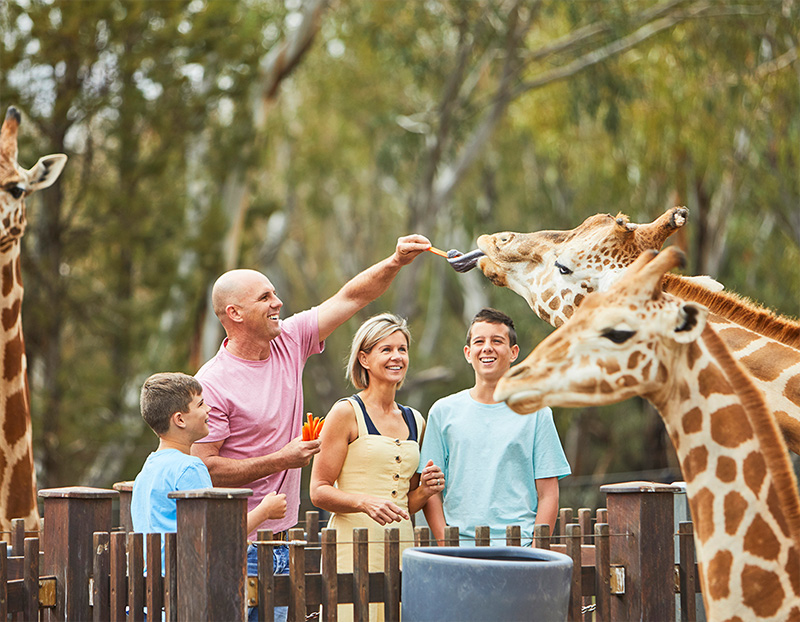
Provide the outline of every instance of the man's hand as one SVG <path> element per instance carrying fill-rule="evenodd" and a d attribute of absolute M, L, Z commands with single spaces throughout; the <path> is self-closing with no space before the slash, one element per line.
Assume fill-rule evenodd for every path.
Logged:
<path fill-rule="evenodd" d="M 406 265 L 410 263 L 421 253 L 431 248 L 431 242 L 425 237 L 418 234 L 413 234 L 398 238 L 395 254 L 396 261 L 401 265 Z"/>
<path fill-rule="evenodd" d="M 320 449 L 320 440 L 303 441 L 302 437 L 298 436 L 277 452 L 276 452 L 286 469 L 295 468 L 301 468 L 308 465 L 315 454 L 319 453 Z"/>

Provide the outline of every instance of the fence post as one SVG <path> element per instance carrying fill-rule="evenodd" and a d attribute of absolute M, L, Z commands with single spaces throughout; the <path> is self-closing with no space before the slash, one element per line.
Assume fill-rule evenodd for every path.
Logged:
<path fill-rule="evenodd" d="M 116 482 L 112 486 L 113 489 L 119 492 L 119 526 L 121 531 L 128 533 L 133 531 L 131 512 L 131 506 L 133 481 Z"/>
<path fill-rule="evenodd" d="M 246 528 L 247 498 L 253 493 L 248 489 L 208 488 L 195 490 L 169 492 L 167 497 L 177 499 L 177 564 L 178 618 L 197 622 L 215 620 L 244 620 L 246 613 Z"/>
<path fill-rule="evenodd" d="M 56 576 L 57 587 L 55 608 L 45 609 L 44 619 L 48 621 L 63 620 L 90 620 L 89 595 L 89 580 L 93 564 L 93 532 L 110 532 L 112 525 L 112 502 L 119 492 L 82 486 L 40 490 L 38 496 L 44 500 L 44 524 L 42 546 L 44 553 L 43 574 Z"/>
<path fill-rule="evenodd" d="M 678 487 L 649 482 L 631 482 L 600 486 L 607 496 L 608 521 L 611 535 L 610 563 L 625 566 L 625 594 L 613 597 L 611 605 L 611 618 L 615 620 L 659 620 L 670 622 L 675 621 L 674 539 L 674 514 L 673 493 L 681 491 Z"/>

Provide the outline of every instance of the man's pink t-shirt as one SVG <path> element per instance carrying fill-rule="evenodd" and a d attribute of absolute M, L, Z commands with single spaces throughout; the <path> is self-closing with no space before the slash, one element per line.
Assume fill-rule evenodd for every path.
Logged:
<path fill-rule="evenodd" d="M 195 376 L 203 388 L 204 401 L 211 407 L 209 417 L 209 434 L 201 442 L 223 442 L 218 455 L 228 458 L 252 458 L 276 452 L 300 435 L 303 417 L 302 374 L 304 366 L 309 356 L 322 352 L 325 343 L 319 341 L 317 307 L 292 316 L 280 322 L 281 334 L 270 343 L 270 356 L 262 361 L 245 360 L 232 355 L 226 348 L 227 338 L 222 344 L 217 354 L 204 365 Z M 252 489 L 254 494 L 248 498 L 248 511 L 254 508 L 268 492 L 275 491 L 286 494 L 287 510 L 284 519 L 266 520 L 258 528 L 282 531 L 297 524 L 300 501 L 301 468 L 297 468 L 272 474 L 242 486 Z"/>

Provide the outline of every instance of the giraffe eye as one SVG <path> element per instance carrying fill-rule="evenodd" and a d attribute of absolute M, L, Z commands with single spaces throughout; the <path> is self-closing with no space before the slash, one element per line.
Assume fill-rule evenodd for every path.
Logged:
<path fill-rule="evenodd" d="M 555 261 L 555 267 L 559 270 L 560 274 L 565 275 L 569 275 L 573 273 L 573 271 L 557 261 Z"/>
<path fill-rule="evenodd" d="M 620 344 L 623 343 L 635 335 L 635 331 L 627 330 L 607 329 L 602 332 L 602 336 L 608 339 L 614 343 Z"/>
<path fill-rule="evenodd" d="M 24 193 L 24 189 L 18 185 L 14 185 L 6 189 L 11 195 L 15 199 L 19 199 Z"/>

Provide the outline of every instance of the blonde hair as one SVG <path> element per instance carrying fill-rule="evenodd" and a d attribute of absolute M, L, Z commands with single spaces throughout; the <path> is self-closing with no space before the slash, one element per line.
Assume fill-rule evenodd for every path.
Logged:
<path fill-rule="evenodd" d="M 398 331 L 403 332 L 409 345 L 412 338 L 405 319 L 390 313 L 383 313 L 374 316 L 365 321 L 359 328 L 355 334 L 352 343 L 345 376 L 353 386 L 360 390 L 366 389 L 369 385 L 369 373 L 361 364 L 358 356 L 360 352 L 369 353 L 379 341 Z M 398 390 L 402 385 L 403 380 L 397 385 Z"/>

